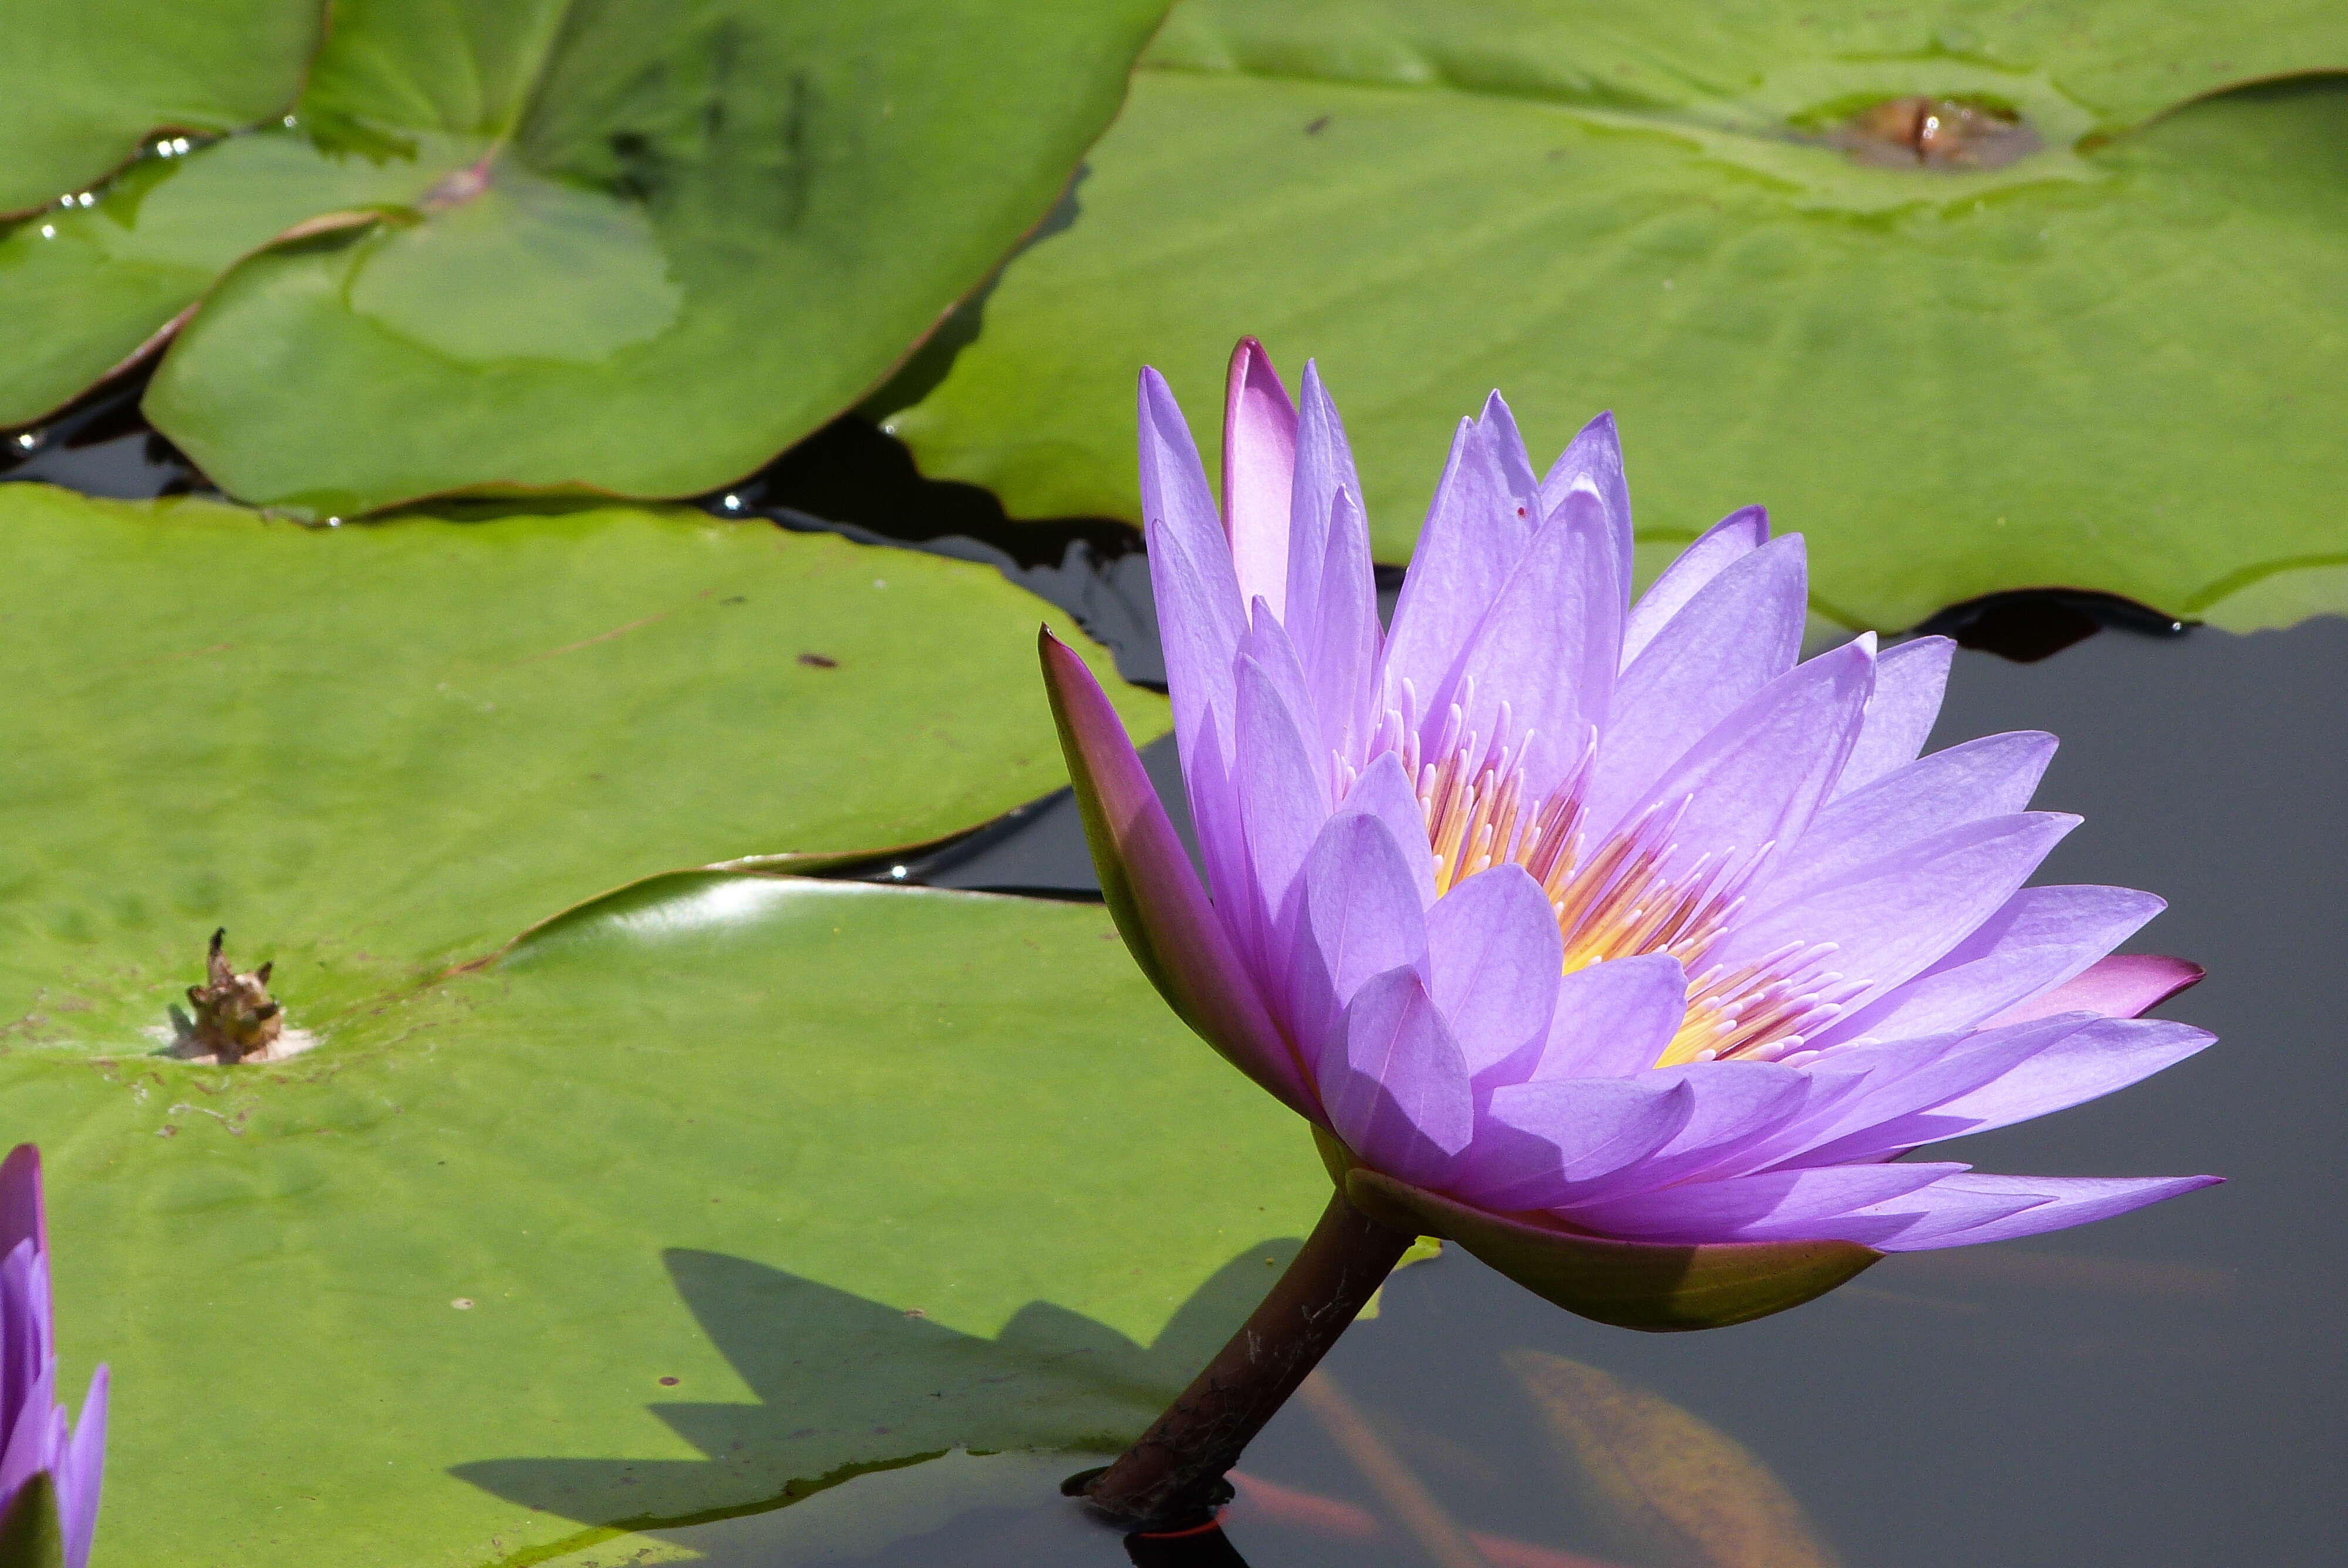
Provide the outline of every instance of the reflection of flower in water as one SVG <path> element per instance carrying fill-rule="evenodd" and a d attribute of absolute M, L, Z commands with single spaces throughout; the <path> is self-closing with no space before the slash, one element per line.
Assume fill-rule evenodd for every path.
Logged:
<path fill-rule="evenodd" d="M 1301 415 L 1251 340 L 1233 357 L 1220 512 L 1171 394 L 1146 372 L 1140 406 L 1142 493 L 1184 778 L 1213 897 L 1197 883 L 1103 698 L 1074 655 L 1047 643 L 1045 664 L 1111 905 L 1142 966 L 1194 1028 L 1315 1127 L 1348 1193 L 1386 1224 L 1448 1234 L 1555 1300 L 1627 1322 L 1544 1255 L 1591 1237 L 1657 1245 L 1846 1243 L 1801 1280 L 1706 1321 L 1779 1309 L 1840 1281 L 1880 1251 L 1934 1248 L 2035 1234 L 2123 1212 L 2214 1180 L 2003 1177 L 1896 1157 L 1926 1143 L 2042 1115 L 2131 1083 L 2209 1043 L 2201 1030 L 2132 1017 L 2199 975 L 2178 960 L 2105 957 L 2161 907 L 2126 888 L 2021 886 L 2076 818 L 2024 809 L 2054 747 L 2045 734 L 1993 735 L 1921 758 L 1952 651 L 1935 638 L 1878 652 L 1871 635 L 1797 664 L 1807 608 L 1804 547 L 1748 507 L 1706 533 L 1633 605 L 1629 504 L 1612 421 L 1601 415 L 1538 478 L 1499 398 L 1460 428 L 1394 620 L 1382 635 L 1352 460 L 1333 404 L 1308 366 Z"/>
<path fill-rule="evenodd" d="M 1735 1440 L 1672 1402 L 1594 1368 L 1546 1353 L 1520 1348 L 1504 1358 L 1539 1408 L 1592 1516 L 1642 1568 L 1830 1568 L 1838 1559 L 1818 1538 L 1800 1505 L 1766 1464 Z"/>

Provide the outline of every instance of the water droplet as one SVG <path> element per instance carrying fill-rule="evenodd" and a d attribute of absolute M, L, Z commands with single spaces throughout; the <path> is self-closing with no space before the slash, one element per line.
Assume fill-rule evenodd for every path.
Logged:
<path fill-rule="evenodd" d="M 727 511 L 740 511 L 743 507 L 743 501 L 738 495 L 730 493 L 724 497 L 721 504 Z"/>
<path fill-rule="evenodd" d="M 24 432 L 15 436 L 16 444 L 22 448 L 29 450 L 37 446 L 39 441 L 39 436 L 34 432 Z"/>
<path fill-rule="evenodd" d="M 908 867 L 902 864 L 891 866 L 891 878 L 901 880 L 908 875 Z"/>
<path fill-rule="evenodd" d="M 55 239 L 57 231 L 54 225 L 45 223 L 41 228 L 40 232 L 44 239 Z"/>

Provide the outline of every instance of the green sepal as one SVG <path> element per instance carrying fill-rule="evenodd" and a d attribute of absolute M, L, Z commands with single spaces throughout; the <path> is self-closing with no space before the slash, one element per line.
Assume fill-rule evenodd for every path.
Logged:
<path fill-rule="evenodd" d="M 1803 1304 L 1849 1281 L 1885 1255 L 1859 1244 L 1833 1240 L 1668 1245 L 1623 1241 L 1566 1232 L 1537 1218 L 1485 1212 L 1364 1166 L 1334 1136 L 1315 1128 L 1315 1143 L 1338 1186 L 1359 1210 L 1383 1224 L 1456 1241 L 1473 1255 L 1548 1301 L 1591 1320 L 1654 1333 L 1724 1327 L 1760 1318 Z"/>

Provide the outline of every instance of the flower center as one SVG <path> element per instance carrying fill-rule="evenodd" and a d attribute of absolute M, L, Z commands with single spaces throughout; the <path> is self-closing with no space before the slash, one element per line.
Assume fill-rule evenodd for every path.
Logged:
<path fill-rule="evenodd" d="M 1689 802 L 1658 803 L 1593 845 L 1588 842 L 1583 787 L 1597 747 L 1595 734 L 1563 783 L 1544 797 L 1529 794 L 1521 765 L 1525 741 L 1509 743 L 1509 713 L 1502 704 L 1494 742 L 1464 730 L 1463 706 L 1454 704 L 1430 755 L 1423 753 L 1417 728 L 1401 710 L 1389 710 L 1368 754 L 1396 751 L 1414 784 L 1424 817 L 1438 897 L 1481 870 L 1513 861 L 1532 875 L 1550 902 L 1563 938 L 1566 974 L 1614 958 L 1664 952 L 1678 959 L 1690 977 L 1684 1021 L 1654 1066 L 1727 1059 L 1805 1062 L 1816 1057 L 1804 1043 L 1863 989 L 1830 968 L 1835 945 L 1795 943 L 1735 968 L 1704 961 L 1745 905 L 1744 895 L 1775 849 L 1700 855 L 1679 865 L 1673 835 Z"/>

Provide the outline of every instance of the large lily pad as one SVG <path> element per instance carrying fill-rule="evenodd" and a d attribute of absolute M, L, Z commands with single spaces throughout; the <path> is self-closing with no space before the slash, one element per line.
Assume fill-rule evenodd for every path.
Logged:
<path fill-rule="evenodd" d="M 0 1061 L 5 1135 L 44 1143 L 68 1378 L 110 1358 L 117 1399 L 100 1551 L 108 1561 L 224 1568 L 456 1568 L 526 1561 L 637 1524 L 783 1501 L 859 1471 L 964 1446 L 1110 1450 L 1139 1430 L 1258 1297 L 1293 1245 L 1262 1245 L 1310 1220 L 1327 1184 L 1292 1117 L 1185 1034 L 1134 968 L 1098 907 L 767 877 L 698 875 L 661 879 L 540 929 L 493 968 L 378 999 L 309 1055 L 274 1068 L 232 1070 L 15 1050 Z"/>
<path fill-rule="evenodd" d="M 321 515 L 345 515 L 425 495 L 483 487 L 665 496 L 696 493 L 749 470 L 870 388 L 1052 205 L 1080 154 L 1117 109 L 1129 67 L 1165 0 L 1095 0 L 1045 8 L 980 0 L 836 6 L 815 0 L 357 1 L 340 5 L 292 121 L 139 165 L 88 207 L 27 220 L 0 242 L 0 302 L 36 329 L 0 378 L 0 422 L 28 420 L 104 374 L 201 298 L 148 395 L 149 415 L 233 495 Z"/>
<path fill-rule="evenodd" d="M 277 959 L 276 988 L 294 1023 L 329 1030 L 392 986 L 491 952 L 530 923 L 647 874 L 748 856 L 868 853 L 973 826 L 1065 778 L 1031 651 L 1040 604 L 983 567 L 686 513 L 613 507 L 472 523 L 425 518 L 316 529 L 202 502 L 97 503 L 36 485 L 0 486 L 0 622 L 12 695 L 0 715 L 0 1013 L 8 1044 L 118 1051 L 197 978 L 205 936 L 225 925 L 236 960 Z M 1163 724 L 1163 701 L 1111 680 L 1125 719 L 1145 733 Z"/>
<path fill-rule="evenodd" d="M 1135 515 L 1131 375 L 1144 360 L 1162 367 L 1206 429 L 1231 340 L 1256 332 L 1290 372 L 1315 354 L 1347 412 L 1382 559 L 1406 557 L 1454 421 L 1498 384 L 1546 451 L 1601 406 L 1621 416 L 1643 536 L 1684 539 L 1731 507 L 1757 499 L 1810 538 L 1818 607 L 1850 625 L 1907 626 L 1944 605 L 1998 589 L 2053 584 L 2116 592 L 2180 616 L 2214 611 L 2233 623 L 2338 608 L 2348 520 L 2335 500 L 2348 472 L 2337 434 L 2348 418 L 2348 77 L 2309 77 L 2204 97 L 2228 83 L 2348 67 L 2348 13 L 2319 0 L 2252 0 L 2236 7 L 1778 5 L 1319 4 L 1278 7 L 1192 0 L 1144 61 L 1127 113 L 1093 155 L 1076 223 L 1012 262 L 943 383 L 891 421 L 929 473 L 991 486 L 1015 515 Z M 1828 142 L 1837 122 L 1870 104 L 1924 93 L 2016 111 L 2047 145 L 2002 168 L 1873 167 Z"/>
<path fill-rule="evenodd" d="M 0 212 L 32 209 L 80 190 L 128 159 L 153 131 L 221 133 L 282 112 L 294 100 L 322 27 L 324 0 L 198 0 L 161 6 L 146 0 L 14 0 L 0 8 Z"/>

